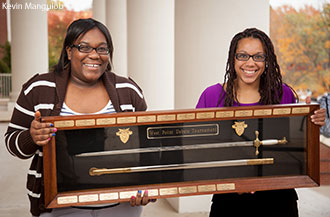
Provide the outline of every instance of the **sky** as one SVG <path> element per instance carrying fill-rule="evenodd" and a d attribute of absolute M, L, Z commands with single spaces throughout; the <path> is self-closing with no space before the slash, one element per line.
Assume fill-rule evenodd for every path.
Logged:
<path fill-rule="evenodd" d="M 88 9 L 92 7 L 92 4 L 93 0 L 62 0 L 62 1 L 67 9 L 71 10 L 71 9 L 75 11 L 79 11 Z"/>
<path fill-rule="evenodd" d="M 288 5 L 292 6 L 297 9 L 303 8 L 305 4 L 311 5 L 315 8 L 319 10 L 323 3 L 330 3 L 330 0 L 270 0 L 270 5 L 274 8 L 278 7 L 285 4 Z M 75 10 L 76 11 L 85 10 L 91 8 L 93 0 L 62 0 L 65 6 L 69 9 Z"/>

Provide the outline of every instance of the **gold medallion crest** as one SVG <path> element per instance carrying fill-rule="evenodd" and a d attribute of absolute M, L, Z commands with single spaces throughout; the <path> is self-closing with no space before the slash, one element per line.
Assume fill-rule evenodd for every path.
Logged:
<path fill-rule="evenodd" d="M 116 134 L 116 135 L 120 137 L 120 139 L 123 143 L 127 143 L 127 142 L 129 139 L 130 135 L 134 134 L 133 133 L 130 129 L 131 128 L 127 128 L 125 129 L 119 129 L 118 133 L 117 131 Z"/>
<path fill-rule="evenodd" d="M 249 125 L 245 124 L 245 121 L 237 122 L 235 120 L 235 124 L 233 125 L 232 126 L 233 130 L 234 128 L 236 133 L 239 137 L 240 136 L 244 133 L 245 128 L 249 127 L 247 126 Z"/>

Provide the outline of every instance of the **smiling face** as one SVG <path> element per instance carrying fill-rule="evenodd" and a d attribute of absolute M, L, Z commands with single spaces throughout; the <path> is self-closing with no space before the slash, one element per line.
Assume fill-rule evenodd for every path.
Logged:
<path fill-rule="evenodd" d="M 242 61 L 235 59 L 234 66 L 235 64 L 235 72 L 236 70 L 238 84 L 239 86 L 244 85 L 254 85 L 259 86 L 260 80 L 260 78 L 262 74 L 265 70 L 265 62 L 255 62 L 251 56 L 247 61 Z M 248 38 L 244 38 L 239 41 L 237 45 L 236 53 L 241 53 L 251 55 L 261 54 L 265 54 L 262 43 L 260 40 L 255 38 L 250 37 Z"/>
<path fill-rule="evenodd" d="M 89 54 L 81 52 L 75 47 L 69 47 L 65 50 L 67 50 L 68 58 L 71 63 L 71 80 L 79 84 L 86 85 L 92 85 L 98 82 L 100 78 L 106 69 L 109 59 L 109 55 L 99 55 L 94 48 Z M 93 28 L 77 39 L 74 43 L 74 45 L 89 46 L 95 48 L 102 47 L 107 47 L 107 42 L 105 37 L 101 31 L 97 28 Z"/>

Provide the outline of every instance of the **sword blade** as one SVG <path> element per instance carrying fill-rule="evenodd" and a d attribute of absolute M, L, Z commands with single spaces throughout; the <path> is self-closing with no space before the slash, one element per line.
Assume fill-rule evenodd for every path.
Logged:
<path fill-rule="evenodd" d="M 111 169 L 103 168 L 90 168 L 89 172 L 90 176 L 97 176 L 109 174 L 128 173 L 141 172 L 164 171 L 170 170 L 189 169 L 209 168 L 218 167 L 240 166 L 255 165 L 259 165 L 274 164 L 274 158 L 262 158 L 260 159 L 250 159 L 230 160 L 222 161 L 200 162 L 191 163 L 175 164 L 163 165 L 141 166 L 136 167 L 116 168 Z"/>
<path fill-rule="evenodd" d="M 119 150 L 103 151 L 97 152 L 83 153 L 75 155 L 75 157 L 83 157 L 104 156 L 112 155 L 131 154 L 145 153 L 154 152 L 172 151 L 185 150 L 203 149 L 212 148 L 232 147 L 253 146 L 253 141 L 244 141 L 240 142 L 236 142 L 220 143 L 200 144 L 192 145 L 170 146 L 144 148 L 128 149 Z"/>

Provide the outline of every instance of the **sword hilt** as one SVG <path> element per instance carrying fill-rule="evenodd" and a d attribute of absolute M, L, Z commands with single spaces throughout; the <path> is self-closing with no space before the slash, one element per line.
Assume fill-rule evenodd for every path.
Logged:
<path fill-rule="evenodd" d="M 260 132 L 256 131 L 255 130 L 256 138 L 253 142 L 254 145 L 256 149 L 256 155 L 259 155 L 259 150 L 258 150 L 261 145 L 269 145 L 282 144 L 286 144 L 288 141 L 287 142 L 286 137 L 282 137 L 284 138 L 280 140 L 274 139 L 260 141 L 258 137 L 259 137 L 259 133 Z"/>
<path fill-rule="evenodd" d="M 262 143 L 259 139 L 258 136 L 259 138 L 259 133 L 260 132 L 256 131 L 255 130 L 256 138 L 254 141 L 254 143 L 253 143 L 256 149 L 256 152 L 255 152 L 257 156 L 259 154 L 259 150 L 258 150 L 260 146 Z"/>

